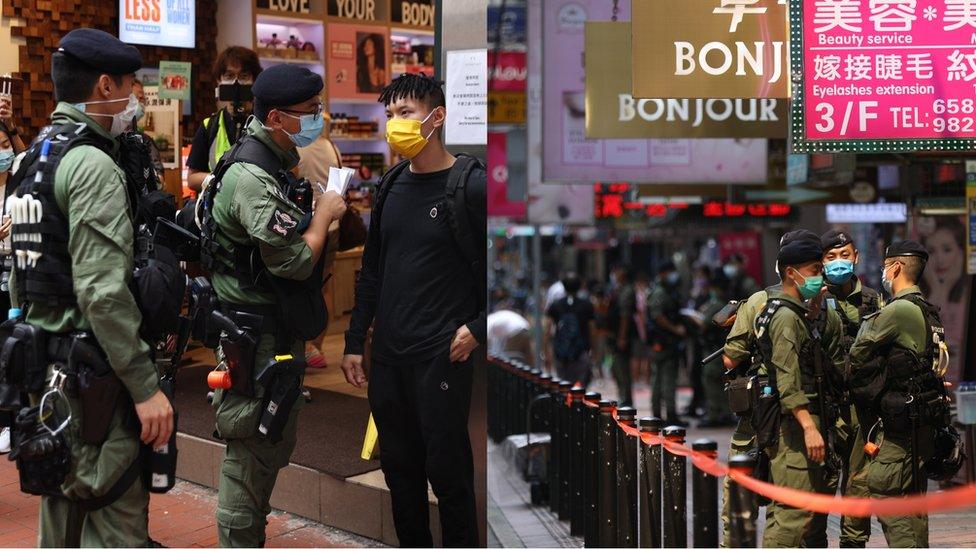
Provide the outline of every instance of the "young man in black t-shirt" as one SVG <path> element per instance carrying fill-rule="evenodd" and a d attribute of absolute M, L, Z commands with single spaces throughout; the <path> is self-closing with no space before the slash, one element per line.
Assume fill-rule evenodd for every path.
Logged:
<path fill-rule="evenodd" d="M 580 382 L 585 387 L 590 382 L 592 363 L 591 354 L 595 333 L 595 312 L 592 303 L 587 299 L 577 297 L 581 287 L 581 282 L 575 273 L 568 273 L 562 281 L 567 295 L 551 304 L 545 314 L 551 323 L 546 333 L 551 339 L 552 359 L 560 379 L 575 383 Z"/>
<path fill-rule="evenodd" d="M 486 272 L 476 272 L 465 257 L 454 230 L 456 203 L 447 204 L 446 191 L 448 180 L 457 159 L 444 148 L 441 131 L 447 117 L 441 83 L 420 75 L 403 75 L 392 82 L 379 97 L 388 112 L 387 138 L 392 148 L 410 161 L 392 182 L 388 176 L 380 183 L 386 198 L 373 209 L 342 365 L 347 381 L 359 388 L 367 382 L 362 362 L 367 332 L 373 326 L 368 397 L 379 435 L 381 466 L 391 493 L 395 528 L 402 547 L 430 547 L 433 542 L 429 526 L 427 480 L 438 499 L 444 546 L 480 546 L 474 489 L 474 465 L 467 427 L 472 387 L 472 353 L 486 341 L 485 296 L 479 296 Z M 467 221 L 482 258 L 486 251 L 486 194 L 487 172 L 478 166 L 467 179 L 466 200 Z"/>

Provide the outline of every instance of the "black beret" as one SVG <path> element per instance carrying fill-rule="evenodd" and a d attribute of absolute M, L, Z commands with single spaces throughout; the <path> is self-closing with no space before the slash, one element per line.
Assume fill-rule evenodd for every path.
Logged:
<path fill-rule="evenodd" d="M 791 266 L 798 265 L 814 261 L 819 261 L 822 259 L 823 251 L 818 239 L 814 240 L 803 238 L 788 243 L 782 246 L 779 251 L 777 258 L 778 263 L 781 269 L 787 266 Z"/>
<path fill-rule="evenodd" d="M 909 240 L 905 240 L 888 246 L 885 252 L 885 259 L 904 256 L 913 256 L 921 258 L 924 262 L 928 260 L 929 254 L 923 246 L 917 242 Z"/>
<path fill-rule="evenodd" d="M 140 53 L 134 46 L 124 43 L 114 36 L 101 30 L 89 28 L 80 28 L 71 31 L 60 39 L 58 51 L 68 54 L 89 66 L 107 74 L 120 75 L 133 73 L 142 68 L 142 59 Z"/>
<path fill-rule="evenodd" d="M 780 245 L 781 247 L 795 241 L 804 240 L 814 241 L 818 243 L 820 242 L 820 237 L 810 230 L 804 229 L 800 229 L 788 232 L 783 235 L 780 240 Z"/>
<path fill-rule="evenodd" d="M 288 64 L 279 64 L 271 67 L 261 72 L 252 85 L 252 94 L 264 108 L 291 106 L 304 102 L 318 95 L 325 86 L 321 77 L 307 68 Z"/>
<path fill-rule="evenodd" d="M 840 248 L 853 243 L 853 239 L 848 233 L 839 230 L 831 229 L 824 233 L 821 237 L 821 242 L 824 252 L 836 248 Z"/>

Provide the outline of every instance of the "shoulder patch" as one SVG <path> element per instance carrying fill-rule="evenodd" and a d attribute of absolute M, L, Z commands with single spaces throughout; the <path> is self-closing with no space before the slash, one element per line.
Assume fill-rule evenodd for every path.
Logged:
<path fill-rule="evenodd" d="M 274 233 L 285 238 L 289 238 L 294 233 L 299 221 L 291 214 L 280 208 L 276 208 L 270 217 L 267 228 Z"/>

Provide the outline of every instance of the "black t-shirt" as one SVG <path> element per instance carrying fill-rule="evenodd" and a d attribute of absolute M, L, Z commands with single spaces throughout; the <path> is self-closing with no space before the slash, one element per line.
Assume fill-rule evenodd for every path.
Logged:
<path fill-rule="evenodd" d="M 574 313 L 577 317 L 582 337 L 584 338 L 586 344 L 585 349 L 590 350 L 589 326 L 591 321 L 595 320 L 595 311 L 593 305 L 589 300 L 576 297 L 572 298 L 572 304 L 569 297 L 565 297 L 553 303 L 552 303 L 546 312 L 546 315 L 553 320 L 554 324 L 558 326 L 559 321 L 566 313 Z"/>
<path fill-rule="evenodd" d="M 391 187 L 383 205 L 380 222 L 379 296 L 375 318 L 373 356 L 381 361 L 410 362 L 423 361 L 449 351 L 456 329 L 478 316 L 478 304 L 474 277 L 448 223 L 444 194 L 450 169 L 426 174 L 416 174 L 405 168 Z"/>
<path fill-rule="evenodd" d="M 187 167 L 199 171 L 210 172 L 209 159 L 210 148 L 212 143 L 210 129 L 201 123 L 193 139 L 190 152 L 187 158 Z M 236 142 L 237 134 L 237 127 L 232 117 L 227 115 L 223 110 L 219 112 L 224 119 L 224 124 L 227 131 L 230 144 L 232 145 Z M 211 117 L 209 124 L 219 124 L 219 120 L 215 117 Z M 216 129 L 212 135 L 216 136 Z"/>

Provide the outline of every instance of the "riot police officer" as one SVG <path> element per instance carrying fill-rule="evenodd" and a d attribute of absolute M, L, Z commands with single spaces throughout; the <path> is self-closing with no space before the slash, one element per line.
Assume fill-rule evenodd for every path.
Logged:
<path fill-rule="evenodd" d="M 834 427 L 832 419 L 820 420 L 834 407 L 825 374 L 828 369 L 840 369 L 843 359 L 839 344 L 840 322 L 835 312 L 828 310 L 827 321 L 822 330 L 808 320 L 810 310 L 806 302 L 820 296 L 823 285 L 820 242 L 800 240 L 781 246 L 777 259 L 783 289 L 770 292 L 766 306 L 756 319 L 754 326 L 761 362 L 766 368 L 766 383 L 759 379 L 762 391 L 753 402 L 752 418 L 761 459 L 768 456 L 768 478 L 771 483 L 811 492 L 827 493 L 825 467 L 833 461 L 830 430 Z M 816 546 L 826 546 L 826 516 L 786 506 L 772 500 L 767 507 L 763 546 L 795 547 L 805 544 Z"/>
<path fill-rule="evenodd" d="M 750 368 L 752 360 L 757 353 L 755 334 L 753 328 L 754 321 L 761 311 L 765 309 L 769 294 L 782 291 L 782 284 L 776 284 L 753 294 L 738 306 L 732 326 L 726 338 L 723 355 L 723 362 L 727 375 L 738 376 L 745 375 L 743 371 Z M 739 418 L 730 440 L 729 457 L 746 454 L 755 449 L 755 435 L 751 422 L 751 415 L 747 413 L 739 413 Z M 723 480 L 723 503 L 722 514 L 723 530 L 722 547 L 729 547 L 729 480 L 727 476 Z M 780 245 L 784 246 L 794 241 L 803 240 L 818 244 L 820 240 L 816 234 L 807 230 L 801 229 L 786 233 L 780 240 Z M 766 376 L 765 368 L 760 363 L 755 373 Z M 758 515 L 758 505 L 751 510 L 752 517 Z"/>
<path fill-rule="evenodd" d="M 680 276 L 673 262 L 667 261 L 660 266 L 655 286 L 648 299 L 648 339 L 653 348 L 654 370 L 651 407 L 654 416 L 661 417 L 662 400 L 666 401 L 667 423 L 671 425 L 687 426 L 679 417 L 675 401 L 678 364 L 678 349 L 687 332 L 680 316 L 680 304 L 677 298 L 678 287 Z"/>
<path fill-rule="evenodd" d="M 944 331 L 936 308 L 926 301 L 918 287 L 928 258 L 925 248 L 914 241 L 903 241 L 886 248 L 881 281 L 891 299 L 878 313 L 867 317 L 851 348 L 852 390 L 861 417 L 880 416 L 877 424 L 861 426 L 874 432 L 871 442 L 880 447 L 875 456 L 867 456 L 865 467 L 856 477 L 862 477 L 872 498 L 886 498 L 926 492 L 926 483 L 918 469 L 933 453 L 934 428 L 948 424 L 948 407 L 945 400 L 942 376 L 948 358 L 945 350 Z M 895 516 L 879 517 L 888 545 L 894 547 L 928 547 L 928 515 Z"/>
<path fill-rule="evenodd" d="M 329 225 L 346 211 L 343 199 L 332 191 L 318 197 L 313 213 L 304 210 L 286 193 L 297 188 L 287 172 L 299 162 L 296 147 L 306 145 L 319 136 L 323 123 L 320 95 L 323 79 L 305 68 L 280 64 L 263 71 L 253 84 L 254 112 L 243 138 L 223 157 L 201 199 L 204 262 L 209 264 L 222 312 L 246 332 L 247 337 L 221 340 L 217 358 L 223 366 L 233 354 L 232 387 L 215 391 L 216 425 L 218 435 L 226 441 L 226 452 L 221 471 L 217 510 L 218 538 L 221 546 L 263 546 L 270 499 L 278 471 L 287 464 L 296 443 L 296 415 L 304 401 L 299 397 L 300 379 L 304 373 L 303 344 L 324 329 L 321 265 Z M 267 423 L 267 411 L 285 415 Z"/>
<path fill-rule="evenodd" d="M 36 384 L 28 373 L 24 383 L 34 386 L 32 401 L 44 393 L 49 408 L 37 415 L 50 429 L 59 425 L 70 408 L 70 425 L 47 442 L 57 449 L 65 439 L 71 455 L 68 471 L 55 466 L 45 475 L 66 474 L 60 486 L 46 486 L 48 478 L 27 478 L 30 493 L 41 493 L 38 545 L 47 547 L 98 546 L 141 546 L 147 543 L 149 494 L 140 479 L 140 442 L 157 447 L 167 444 L 173 429 L 173 411 L 167 396 L 160 391 L 158 374 L 150 358 L 150 349 L 138 334 L 142 317 L 128 285 L 134 265 L 133 229 L 123 170 L 118 166 L 119 143 L 115 139 L 131 126 L 138 105 L 131 86 L 142 63 L 138 50 L 97 29 L 75 29 L 63 37 L 52 57 L 52 74 L 57 104 L 49 125 L 40 132 L 11 183 L 16 193 L 6 201 L 14 219 L 13 233 L 30 233 L 34 238 L 13 240 L 17 260 L 11 286 L 13 302 L 23 309 L 26 328 L 2 334 L 12 346 L 47 340 L 41 350 L 23 354 L 26 372 L 46 371 L 51 385 Z M 11 456 L 44 450 L 21 437 Z M 25 216 L 24 201 L 36 203 L 41 219 Z M 83 347 L 89 349 L 83 364 L 74 360 L 74 351 Z M 20 428 L 30 416 L 26 407 L 17 419 Z M 100 365 L 96 380 L 88 367 Z"/>
<path fill-rule="evenodd" d="M 880 308 L 880 297 L 877 291 L 866 286 L 854 275 L 854 269 L 859 260 L 858 251 L 851 236 L 846 232 L 832 229 L 822 235 L 824 271 L 828 289 L 825 298 L 824 306 L 837 312 L 843 327 L 841 345 L 846 356 L 849 352 L 863 319 Z M 842 495 L 853 497 L 869 497 L 862 478 L 852 483 L 855 474 L 864 466 L 864 434 L 853 405 L 845 391 L 839 410 L 837 425 L 837 450 L 844 463 L 842 479 L 831 479 L 831 484 L 841 483 Z M 840 547 L 864 547 L 870 536 L 870 518 L 843 516 L 841 522 Z"/>

